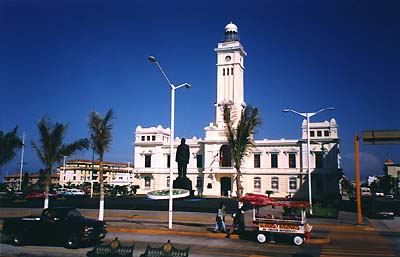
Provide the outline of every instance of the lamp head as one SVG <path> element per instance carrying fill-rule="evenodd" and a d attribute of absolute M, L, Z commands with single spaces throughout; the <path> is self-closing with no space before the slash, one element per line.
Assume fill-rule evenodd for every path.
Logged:
<path fill-rule="evenodd" d="M 325 109 L 329 110 L 334 110 L 336 108 L 332 107 L 329 107 Z"/>
<path fill-rule="evenodd" d="M 157 59 L 153 56 L 149 56 L 148 59 L 150 62 L 155 63 L 157 62 Z"/>
<path fill-rule="evenodd" d="M 190 87 L 191 89 L 191 85 L 187 83 L 184 83 L 184 86 L 189 89 Z"/>
<path fill-rule="evenodd" d="M 289 109 L 283 109 L 282 112 L 286 113 L 292 111 Z"/>

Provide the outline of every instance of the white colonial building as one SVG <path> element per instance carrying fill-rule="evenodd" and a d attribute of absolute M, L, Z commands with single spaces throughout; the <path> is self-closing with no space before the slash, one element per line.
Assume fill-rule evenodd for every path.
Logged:
<path fill-rule="evenodd" d="M 225 126 L 222 114 L 222 107 L 225 103 L 230 105 L 233 119 L 237 119 L 242 109 L 245 105 L 244 96 L 244 60 L 247 55 L 239 39 L 237 26 L 230 22 L 225 28 L 224 41 L 215 49 L 217 56 L 217 92 L 215 108 L 215 121 L 211 122 L 205 129 L 205 139 L 192 138 L 185 141 L 190 147 L 191 157 L 188 167 L 187 176 L 192 182 L 192 186 L 196 195 L 215 196 L 222 196 L 236 195 L 236 174 L 225 134 Z M 285 197 L 289 195 L 293 197 L 306 198 L 308 193 L 307 172 L 307 122 L 303 121 L 301 139 L 284 140 L 255 140 L 255 147 L 252 154 L 244 163 L 242 167 L 242 179 L 243 193 L 265 193 L 269 191 L 274 192 L 271 197 Z M 169 184 L 170 150 L 170 129 L 159 126 L 148 128 L 137 127 L 135 133 L 135 164 L 134 173 L 139 181 L 140 189 L 137 193 L 145 193 L 151 190 L 168 188 Z M 339 190 L 338 185 L 340 166 L 338 127 L 335 120 L 326 121 L 310 124 L 312 187 L 313 198 L 319 198 L 338 195 Z M 175 149 L 180 143 L 180 138 L 174 138 Z M 172 159 L 175 168 L 175 150 Z M 175 169 L 175 176 L 171 179 L 176 180 L 177 174 Z"/>
<path fill-rule="evenodd" d="M 86 183 L 91 183 L 93 179 L 93 183 L 99 183 L 99 173 L 100 165 L 98 161 L 86 160 L 67 160 L 64 167 L 64 165 L 57 168 L 57 172 L 59 177 L 59 185 L 80 185 Z M 129 163 L 107 162 L 103 162 L 103 178 L 105 183 L 114 186 L 132 186 L 136 182 L 134 178 L 133 168 Z"/>

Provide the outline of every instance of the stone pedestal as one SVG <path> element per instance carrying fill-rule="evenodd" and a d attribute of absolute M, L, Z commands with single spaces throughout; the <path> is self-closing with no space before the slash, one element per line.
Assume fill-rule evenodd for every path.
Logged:
<path fill-rule="evenodd" d="M 173 188 L 184 189 L 189 190 L 190 194 L 190 196 L 193 196 L 194 191 L 192 189 L 192 181 L 190 179 L 186 178 L 178 177 L 177 179 L 173 181 Z"/>

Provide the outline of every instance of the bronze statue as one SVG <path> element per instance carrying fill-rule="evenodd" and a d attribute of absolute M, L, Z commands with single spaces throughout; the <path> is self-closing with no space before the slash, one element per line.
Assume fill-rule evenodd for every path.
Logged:
<path fill-rule="evenodd" d="M 184 143 L 186 142 L 185 138 L 182 138 L 181 140 L 181 144 L 178 146 L 176 154 L 176 161 L 178 164 L 178 170 L 179 178 L 186 178 L 187 168 L 187 164 L 189 163 L 189 159 L 190 155 L 189 146 Z"/>

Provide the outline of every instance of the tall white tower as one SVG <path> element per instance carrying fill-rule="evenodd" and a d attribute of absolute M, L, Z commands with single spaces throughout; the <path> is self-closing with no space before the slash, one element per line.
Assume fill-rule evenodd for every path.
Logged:
<path fill-rule="evenodd" d="M 218 46 L 215 50 L 217 54 L 217 88 L 216 111 L 215 126 L 220 127 L 224 123 L 222 106 L 225 104 L 231 105 L 232 115 L 232 120 L 238 117 L 242 109 L 245 104 L 244 99 L 244 83 L 243 79 L 244 73 L 244 58 L 247 54 L 244 49 L 239 40 L 239 35 L 237 26 L 231 22 L 226 25 L 225 29 L 223 42 L 218 44 Z"/>
<path fill-rule="evenodd" d="M 225 26 L 224 37 L 223 42 L 219 43 L 217 48 L 215 48 L 217 56 L 217 94 L 215 106 L 215 121 L 205 128 L 206 135 L 205 140 L 208 142 L 217 142 L 226 140 L 226 127 L 223 118 L 223 104 L 229 104 L 231 109 L 231 118 L 236 124 L 242 109 L 245 104 L 244 99 L 244 82 L 243 78 L 244 74 L 244 58 L 247 54 L 244 49 L 239 40 L 239 35 L 237 26 L 231 22 Z"/>

